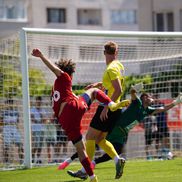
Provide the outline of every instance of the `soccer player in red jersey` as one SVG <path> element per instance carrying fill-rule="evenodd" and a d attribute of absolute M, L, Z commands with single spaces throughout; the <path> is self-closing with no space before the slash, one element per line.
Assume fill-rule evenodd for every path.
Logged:
<path fill-rule="evenodd" d="M 104 92 L 96 88 L 88 89 L 85 93 L 78 97 L 72 92 L 72 77 L 75 70 L 75 63 L 72 62 L 72 60 L 65 60 L 61 59 L 61 60 L 54 64 L 49 60 L 45 57 L 39 49 L 33 49 L 32 55 L 41 59 L 48 68 L 56 75 L 56 79 L 52 91 L 52 98 L 53 108 L 55 115 L 58 119 L 59 123 L 61 124 L 67 135 L 69 140 L 71 140 L 76 148 L 80 162 L 85 169 L 91 180 L 90 182 L 98 182 L 97 178 L 93 172 L 90 159 L 88 158 L 82 138 L 81 129 L 81 120 L 85 112 L 89 107 L 93 100 L 97 99 L 98 101 L 103 103 L 109 107 L 111 111 L 114 111 L 121 107 L 123 107 L 127 104 L 128 105 L 126 101 L 118 103 L 113 102 Z"/>

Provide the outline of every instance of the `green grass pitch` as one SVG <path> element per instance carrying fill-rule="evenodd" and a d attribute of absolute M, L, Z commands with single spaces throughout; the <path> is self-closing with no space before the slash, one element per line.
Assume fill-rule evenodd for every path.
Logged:
<path fill-rule="evenodd" d="M 114 162 L 110 161 L 105 163 L 99 164 L 96 167 L 95 172 L 98 176 L 99 182 L 112 182 L 114 181 L 131 182 L 182 182 L 182 158 L 175 158 L 174 160 L 156 161 L 134 160 L 127 161 L 125 166 L 124 173 L 121 179 L 117 180 L 114 179 L 115 171 Z M 75 170 L 79 169 L 81 165 L 78 163 L 73 163 L 66 169 L 62 171 L 57 171 L 57 166 L 45 167 L 35 168 L 22 170 L 6 171 L 0 171 L 0 182 L 80 182 L 84 180 L 82 180 L 68 176 L 66 170 Z M 85 182 L 89 182 L 88 178 Z"/>

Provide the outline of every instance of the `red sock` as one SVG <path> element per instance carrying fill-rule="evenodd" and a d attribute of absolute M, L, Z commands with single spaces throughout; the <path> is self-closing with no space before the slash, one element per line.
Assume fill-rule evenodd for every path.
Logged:
<path fill-rule="evenodd" d="M 99 90 L 97 91 L 95 91 L 95 97 L 98 101 L 107 105 L 112 101 L 103 91 Z"/>
<path fill-rule="evenodd" d="M 85 159 L 81 161 L 81 163 L 88 175 L 91 176 L 94 174 L 92 168 L 91 162 L 89 158 L 87 156 Z"/>

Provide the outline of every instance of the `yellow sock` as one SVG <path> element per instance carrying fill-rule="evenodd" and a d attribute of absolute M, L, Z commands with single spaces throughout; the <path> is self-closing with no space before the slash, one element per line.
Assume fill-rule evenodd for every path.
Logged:
<path fill-rule="evenodd" d="M 113 159 L 117 156 L 118 156 L 117 152 L 116 151 L 111 143 L 105 139 L 104 139 L 100 141 L 98 145 Z"/>
<path fill-rule="evenodd" d="M 95 140 L 86 140 L 86 151 L 90 160 L 92 161 L 93 158 L 95 153 Z"/>

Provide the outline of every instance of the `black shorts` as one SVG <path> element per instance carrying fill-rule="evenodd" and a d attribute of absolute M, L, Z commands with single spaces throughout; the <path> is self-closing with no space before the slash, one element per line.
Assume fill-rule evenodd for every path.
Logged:
<path fill-rule="evenodd" d="M 108 119 L 104 121 L 101 121 L 100 116 L 101 113 L 104 107 L 102 106 L 98 106 L 98 107 L 94 116 L 91 121 L 90 126 L 91 127 L 95 129 L 99 130 L 103 132 L 108 132 L 112 131 L 113 128 L 117 120 L 121 113 L 121 110 L 119 109 L 113 112 L 109 111 L 108 112 Z"/>
<path fill-rule="evenodd" d="M 153 131 L 149 132 L 145 132 L 145 144 L 147 145 L 151 145 L 153 141 L 156 141 L 157 139 L 157 134 L 158 136 L 157 131 L 151 132 Z"/>
<path fill-rule="evenodd" d="M 68 139 L 64 131 L 63 130 L 62 128 L 61 130 L 57 130 L 57 143 L 61 143 L 60 144 L 64 143 L 68 141 Z"/>
<path fill-rule="evenodd" d="M 160 127 L 162 128 L 158 128 L 157 135 L 157 140 L 161 140 L 161 139 L 169 137 L 169 131 L 168 127 Z"/>

